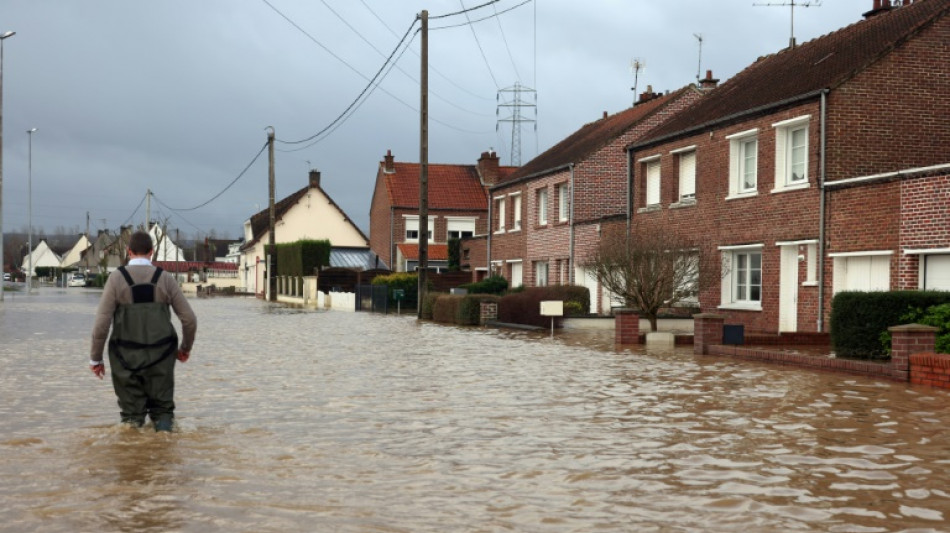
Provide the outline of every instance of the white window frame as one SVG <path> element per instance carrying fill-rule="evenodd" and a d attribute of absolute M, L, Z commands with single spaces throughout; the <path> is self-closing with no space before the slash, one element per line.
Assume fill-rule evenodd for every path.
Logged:
<path fill-rule="evenodd" d="M 459 234 L 457 238 L 465 238 L 474 236 L 476 225 L 476 218 L 472 217 L 446 217 L 447 228 L 446 232 L 447 240 L 453 238 L 452 233 L 454 232 Z"/>
<path fill-rule="evenodd" d="M 547 225 L 549 221 L 548 216 L 548 200 L 547 187 L 543 187 L 536 190 L 537 211 L 538 225 Z"/>
<path fill-rule="evenodd" d="M 566 182 L 560 184 L 556 187 L 558 198 L 558 222 L 567 222 L 569 219 L 569 204 L 568 185 Z"/>
<path fill-rule="evenodd" d="M 696 144 L 671 151 L 670 154 L 677 158 L 678 174 L 678 196 L 680 202 L 695 200 L 696 194 Z"/>
<path fill-rule="evenodd" d="M 883 268 L 882 263 L 886 263 L 885 283 L 877 287 L 869 287 L 869 291 L 886 291 L 890 290 L 890 259 L 893 254 L 893 250 L 877 250 L 873 251 L 831 253 L 827 256 L 833 260 L 832 294 L 848 290 L 865 290 L 863 289 L 848 289 L 848 272 L 849 264 L 848 260 L 854 258 L 869 258 L 873 262 L 869 265 L 872 270 L 875 268 L 874 259 L 886 259 L 886 261 L 878 261 L 877 268 Z"/>
<path fill-rule="evenodd" d="M 646 163 L 645 170 L 646 180 L 645 203 L 645 207 L 659 206 L 661 202 L 661 167 L 659 159 L 655 159 Z"/>
<path fill-rule="evenodd" d="M 419 243 L 419 219 L 418 215 L 403 215 L 405 231 L 405 238 L 404 242 L 409 243 Z M 434 242 L 433 235 L 434 233 L 435 217 L 431 216 L 427 218 L 429 222 L 427 230 L 428 236 L 428 242 Z M 413 239 L 409 237 L 409 232 L 414 230 L 412 229 L 413 227 L 416 235 Z"/>
<path fill-rule="evenodd" d="M 509 284 L 510 288 L 515 288 L 519 286 L 523 286 L 524 282 L 523 261 L 522 259 L 515 259 L 513 260 L 507 260 L 506 262 L 508 266 L 509 280 Z M 514 275 L 515 268 L 516 264 L 519 269 L 519 277 L 517 285 L 515 283 L 516 281 Z"/>
<path fill-rule="evenodd" d="M 722 257 L 722 261 L 729 266 L 727 274 L 722 278 L 721 287 L 721 300 L 720 309 L 727 309 L 757 311 L 762 311 L 763 290 L 765 286 L 762 276 L 764 269 L 764 244 L 753 244 L 751 245 L 727 246 L 719 247 Z M 747 270 L 745 283 L 750 289 L 743 299 L 739 298 L 740 278 L 744 273 L 738 269 L 739 255 L 751 258 L 757 254 L 759 258 L 758 300 L 752 298 L 752 289 L 757 285 L 753 285 L 752 274 L 753 270 L 750 266 Z"/>
<path fill-rule="evenodd" d="M 512 205 L 513 222 L 511 231 L 520 231 L 522 227 L 522 197 L 521 192 L 508 194 Z"/>
<path fill-rule="evenodd" d="M 758 191 L 758 178 L 757 174 L 758 160 L 758 127 L 726 136 L 730 143 L 729 183 L 730 189 L 727 199 L 742 198 L 756 195 Z M 746 185 L 746 177 L 750 172 L 755 185 L 750 187 Z M 750 157 L 750 146 L 754 151 Z"/>
<path fill-rule="evenodd" d="M 535 286 L 538 287 L 548 286 L 549 280 L 549 265 L 548 261 L 534 261 L 535 271 Z"/>
<path fill-rule="evenodd" d="M 809 130 L 811 115 L 806 115 L 772 124 L 775 131 L 776 140 L 775 169 L 775 181 L 773 193 L 805 188 L 809 187 L 809 145 L 810 139 Z M 792 169 L 795 164 L 794 155 L 796 148 L 793 144 L 796 131 L 804 133 L 804 145 L 800 147 L 802 154 L 802 177 L 796 180 L 792 179 L 793 174 Z"/>
<path fill-rule="evenodd" d="M 505 218 L 506 216 L 505 203 L 506 196 L 496 196 L 494 200 L 498 217 L 497 220 L 497 224 L 495 233 L 505 233 L 506 229 L 506 222 Z"/>
<path fill-rule="evenodd" d="M 805 256 L 799 254 L 798 259 L 806 262 L 806 277 L 802 284 L 804 286 L 818 286 L 817 278 L 818 262 L 817 245 L 819 240 L 815 239 L 810 240 L 790 241 L 784 241 L 776 242 L 776 246 L 796 246 L 805 248 Z"/>

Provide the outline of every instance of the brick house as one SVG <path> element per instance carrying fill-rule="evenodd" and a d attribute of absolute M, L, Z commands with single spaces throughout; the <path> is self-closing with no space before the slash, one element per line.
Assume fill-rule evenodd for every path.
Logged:
<path fill-rule="evenodd" d="M 949 222 L 946 165 L 950 151 L 950 85 L 947 65 L 950 58 L 950 5 L 944 0 L 905 0 L 893 8 L 888 0 L 874 0 L 873 9 L 860 21 L 835 32 L 760 59 L 640 141 L 629 145 L 635 208 L 633 230 L 659 223 L 672 232 L 696 232 L 701 227 L 703 239 L 717 248 L 710 258 L 720 264 L 721 280 L 700 287 L 700 309 L 725 315 L 727 323 L 745 324 L 747 330 L 765 332 L 826 331 L 831 298 L 838 289 L 871 290 L 920 285 L 921 262 L 945 269 L 950 245 L 945 228 Z M 919 230 L 915 220 L 929 220 L 938 219 L 930 230 Z"/>
<path fill-rule="evenodd" d="M 701 97 L 702 90 L 692 85 L 666 95 L 655 93 L 649 87 L 633 107 L 585 125 L 490 188 L 492 229 L 487 239 L 492 273 L 504 275 L 511 287 L 556 284 L 576 284 L 588 286 L 591 292 L 591 312 L 610 312 L 610 301 L 582 266 L 585 257 L 597 246 L 602 225 L 626 224 L 629 213 L 625 146 L 638 139 Z M 479 257 L 473 242 L 469 256 Z M 714 80 L 705 80 L 705 84 L 714 85 Z"/>
<path fill-rule="evenodd" d="M 514 167 L 500 166 L 498 156 L 493 152 L 484 152 L 475 165 L 428 164 L 428 267 L 440 270 L 448 268 L 448 239 L 471 237 L 486 233 L 488 212 L 487 187 L 514 171 Z M 420 164 L 397 162 L 389 150 L 379 165 L 370 211 L 370 247 L 391 270 L 400 272 L 416 270 L 419 259 L 419 188 Z"/>

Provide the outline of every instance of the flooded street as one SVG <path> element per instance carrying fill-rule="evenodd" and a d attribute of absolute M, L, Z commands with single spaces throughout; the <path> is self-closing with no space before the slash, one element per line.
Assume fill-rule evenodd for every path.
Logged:
<path fill-rule="evenodd" d="M 177 367 L 178 431 L 171 435 L 121 428 L 110 381 L 95 379 L 87 368 L 89 339 L 98 292 L 82 289 L 44 289 L 34 296 L 8 293 L 0 308 L 0 399 L 0 531 L 374 532 L 515 531 L 757 532 L 812 531 L 850 533 L 950 531 L 950 393 L 860 377 L 825 374 L 694 355 L 688 350 L 653 353 L 614 350 L 611 332 L 533 333 L 447 327 L 396 316 L 293 310 L 243 298 L 191 299 L 200 323 L 192 360 Z"/>

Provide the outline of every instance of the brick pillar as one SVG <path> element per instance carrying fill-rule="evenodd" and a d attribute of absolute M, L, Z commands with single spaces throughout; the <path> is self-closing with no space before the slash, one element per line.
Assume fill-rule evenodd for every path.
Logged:
<path fill-rule="evenodd" d="M 723 338 L 723 328 L 725 316 L 709 313 L 701 313 L 694 316 L 694 354 L 704 355 L 709 353 L 708 346 L 722 344 Z"/>
<path fill-rule="evenodd" d="M 488 302 L 484 301 L 480 303 L 480 325 L 485 325 L 487 322 L 497 320 L 498 303 L 494 302 Z"/>
<path fill-rule="evenodd" d="M 616 344 L 639 344 L 639 325 L 640 317 L 634 310 L 628 309 L 620 309 L 615 312 L 615 340 Z"/>
<path fill-rule="evenodd" d="M 910 366 L 909 362 L 911 354 L 922 352 L 934 352 L 938 328 L 919 324 L 908 324 L 889 328 L 888 329 L 892 336 L 891 362 L 890 363 L 892 376 L 903 381 L 910 381 Z"/>

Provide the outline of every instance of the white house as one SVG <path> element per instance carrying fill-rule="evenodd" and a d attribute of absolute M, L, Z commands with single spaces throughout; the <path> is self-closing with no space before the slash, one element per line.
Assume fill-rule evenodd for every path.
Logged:
<path fill-rule="evenodd" d="M 155 261 L 187 261 L 183 250 L 165 233 L 160 225 L 156 224 L 152 224 L 149 233 L 152 239 L 154 250 L 153 257 Z"/>
<path fill-rule="evenodd" d="M 339 248 L 365 249 L 366 257 L 370 255 L 368 239 L 345 212 L 338 206 L 320 186 L 320 171 L 310 170 L 308 185 L 275 204 L 275 244 L 288 243 L 300 240 L 329 240 L 334 249 Z M 245 291 L 263 294 L 266 285 L 264 279 L 267 262 L 264 250 L 269 238 L 269 210 L 265 209 L 251 216 L 244 224 L 244 244 L 241 248 L 239 275 L 243 282 Z"/>
<path fill-rule="evenodd" d="M 63 256 L 61 266 L 65 268 L 78 266 L 82 258 L 82 253 L 92 246 L 92 244 L 86 234 L 81 234 L 76 242 Z"/>
<path fill-rule="evenodd" d="M 33 249 L 31 253 L 24 257 L 21 268 L 24 272 L 28 272 L 32 263 L 33 270 L 30 272 L 31 276 L 36 276 L 36 268 L 41 267 L 52 267 L 57 268 L 61 267 L 62 259 L 59 255 L 52 251 L 45 239 L 41 239 L 37 246 Z"/>

